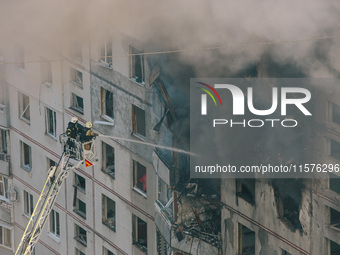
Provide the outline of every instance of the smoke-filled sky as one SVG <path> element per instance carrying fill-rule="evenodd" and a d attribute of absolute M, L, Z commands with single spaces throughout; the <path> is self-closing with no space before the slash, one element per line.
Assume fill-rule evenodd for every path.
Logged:
<path fill-rule="evenodd" d="M 21 41 L 35 45 L 42 42 L 49 45 L 58 47 L 62 40 L 79 39 L 87 39 L 95 31 L 124 32 L 146 42 L 152 42 L 155 50 L 194 49 L 219 46 L 236 46 L 240 44 L 272 41 L 291 40 L 328 36 L 340 36 L 340 2 L 315 0 L 257 1 L 250 0 L 236 1 L 201 0 L 189 1 L 162 1 L 150 0 L 146 1 L 82 0 L 60 0 L 56 1 L 36 0 L 24 0 L 10 1 L 0 0 L 0 21 L 1 25 L 0 40 L 2 47 Z M 226 48 L 218 51 L 230 61 L 230 68 L 236 71 L 245 67 L 248 63 L 260 60 L 264 53 L 269 54 L 278 62 L 292 62 L 303 69 L 312 76 L 326 76 L 333 75 L 340 70 L 340 38 L 286 43 L 271 45 Z M 208 51 L 191 51 L 179 54 L 182 59 L 191 63 L 196 63 L 198 71 L 214 64 L 216 60 Z"/>

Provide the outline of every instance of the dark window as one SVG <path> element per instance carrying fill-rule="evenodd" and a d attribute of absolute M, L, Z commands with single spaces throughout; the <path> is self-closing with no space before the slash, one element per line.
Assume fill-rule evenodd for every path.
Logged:
<path fill-rule="evenodd" d="M 332 103 L 332 121 L 336 123 L 340 124 L 340 106 L 336 104 Z"/>
<path fill-rule="evenodd" d="M 83 87 L 83 76 L 82 72 L 79 71 L 73 68 L 70 68 L 70 76 L 71 82 L 72 82 L 79 86 L 79 87 Z"/>
<path fill-rule="evenodd" d="M 147 192 L 147 180 L 146 167 L 136 161 L 133 161 L 133 176 L 134 188 L 136 189 L 144 194 L 148 193 Z"/>
<path fill-rule="evenodd" d="M 249 203 L 253 205 L 255 204 L 255 179 L 236 179 L 236 194 L 238 198 L 241 198 Z"/>
<path fill-rule="evenodd" d="M 48 108 L 46 108 L 46 133 L 50 135 L 55 138 L 56 138 L 57 134 L 56 133 L 56 112 Z"/>
<path fill-rule="evenodd" d="M 30 217 L 33 212 L 33 195 L 29 194 L 28 192 L 24 191 L 24 214 L 29 217 Z"/>
<path fill-rule="evenodd" d="M 27 122 L 28 124 L 30 121 L 30 102 L 29 97 L 19 92 L 19 118 Z"/>
<path fill-rule="evenodd" d="M 238 246 L 238 254 L 256 255 L 255 254 L 255 232 L 251 230 L 239 223 L 238 226 L 238 241 L 239 239 Z"/>
<path fill-rule="evenodd" d="M 75 225 L 75 235 L 74 239 L 76 240 L 80 243 L 86 247 L 87 245 L 87 234 L 86 230 L 76 224 Z"/>
<path fill-rule="evenodd" d="M 115 202 L 104 195 L 102 195 L 102 223 L 114 231 L 116 231 L 116 207 Z"/>
<path fill-rule="evenodd" d="M 103 142 L 102 145 L 102 170 L 109 175 L 114 178 L 115 176 L 115 159 L 114 148 L 107 144 Z"/>
<path fill-rule="evenodd" d="M 144 56 L 142 51 L 138 51 L 138 50 L 131 46 L 130 45 L 131 63 L 131 78 L 135 80 L 135 81 L 139 83 L 143 83 L 145 81 L 144 78 Z"/>
<path fill-rule="evenodd" d="M 101 88 L 101 113 L 102 117 L 107 118 L 108 116 L 109 120 L 112 120 L 114 118 L 113 103 L 113 93 L 103 88 Z"/>
<path fill-rule="evenodd" d="M 74 178 L 74 185 L 79 189 L 85 192 L 86 192 L 86 183 L 85 178 L 75 173 Z"/>
<path fill-rule="evenodd" d="M 340 143 L 333 140 L 331 140 L 331 156 L 337 159 L 340 159 Z"/>
<path fill-rule="evenodd" d="M 133 132 L 135 134 L 140 135 L 144 137 L 146 136 L 145 117 L 145 111 L 138 107 L 134 105 L 132 105 L 132 114 Z"/>
<path fill-rule="evenodd" d="M 60 224 L 59 213 L 52 209 L 51 213 L 50 214 L 50 232 L 55 235 L 55 236 L 60 237 Z"/>
<path fill-rule="evenodd" d="M 132 215 L 132 224 L 133 228 L 132 232 L 133 236 L 133 245 L 134 245 L 142 251 L 146 253 L 147 253 L 147 223 L 138 217 L 134 215 Z"/>
<path fill-rule="evenodd" d="M 31 147 L 23 142 L 22 141 L 20 142 L 21 146 L 21 167 L 26 170 L 29 171 L 31 171 L 32 164 L 31 155 Z"/>
<path fill-rule="evenodd" d="M 71 108 L 74 110 L 83 114 L 84 107 L 83 102 L 83 98 L 80 97 L 73 93 L 72 92 L 71 104 Z"/>

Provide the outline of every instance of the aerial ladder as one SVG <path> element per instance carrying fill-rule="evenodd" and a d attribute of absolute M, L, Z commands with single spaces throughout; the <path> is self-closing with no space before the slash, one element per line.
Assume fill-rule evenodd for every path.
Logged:
<path fill-rule="evenodd" d="M 64 181 L 68 174 L 76 168 L 79 168 L 82 163 L 84 163 L 86 167 L 91 166 L 97 163 L 97 153 L 95 141 L 95 137 L 90 141 L 83 143 L 77 139 L 68 138 L 65 134 L 61 134 L 59 138 L 64 151 L 57 165 L 51 167 L 48 171 L 48 176 L 28 223 L 14 255 L 31 255 L 37 242 L 38 242 L 44 226 L 51 211 Z M 74 159 L 77 164 L 70 164 L 69 160 Z"/>

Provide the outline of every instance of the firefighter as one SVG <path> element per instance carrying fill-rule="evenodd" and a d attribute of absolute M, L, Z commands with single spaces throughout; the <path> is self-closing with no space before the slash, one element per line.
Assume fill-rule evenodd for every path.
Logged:
<path fill-rule="evenodd" d="M 78 118 L 76 117 L 72 117 L 71 121 L 68 124 L 67 130 L 66 133 L 69 139 L 68 139 L 67 143 L 71 154 L 75 155 L 75 149 L 76 151 L 74 140 L 71 139 L 77 139 L 77 138 L 82 132 L 82 127 L 78 122 Z"/>
<path fill-rule="evenodd" d="M 96 136 L 98 135 L 98 134 L 92 131 L 92 122 L 87 122 L 83 132 L 82 141 L 82 142 L 86 144 L 84 144 L 84 149 L 86 150 L 90 150 L 91 146 L 89 142 Z"/>

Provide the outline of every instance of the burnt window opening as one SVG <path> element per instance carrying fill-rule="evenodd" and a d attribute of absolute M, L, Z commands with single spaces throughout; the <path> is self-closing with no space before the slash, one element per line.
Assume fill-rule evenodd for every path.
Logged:
<path fill-rule="evenodd" d="M 144 64 L 144 58 L 143 51 L 139 51 L 133 47 L 131 45 L 130 48 L 131 60 L 130 58 L 131 66 L 131 78 L 135 80 L 136 82 L 140 83 L 144 83 L 145 80 L 144 75 L 145 77 Z"/>
<path fill-rule="evenodd" d="M 329 239 L 330 244 L 329 246 L 330 250 L 329 255 L 336 255 L 340 254 L 340 245 L 330 240 Z"/>
<path fill-rule="evenodd" d="M 330 224 L 329 227 L 335 230 L 340 231 L 340 212 L 332 208 L 329 208 L 330 216 L 330 221 L 329 219 Z"/>
<path fill-rule="evenodd" d="M 247 255 L 255 255 L 255 232 L 246 227 L 239 223 L 238 226 L 238 254 Z"/>
<path fill-rule="evenodd" d="M 84 111 L 83 98 L 80 97 L 73 93 L 71 95 L 71 109 L 72 109 L 82 114 L 83 114 Z"/>
<path fill-rule="evenodd" d="M 115 232 L 116 232 L 116 205 L 114 201 L 104 195 L 102 195 L 102 224 L 103 224 Z"/>
<path fill-rule="evenodd" d="M 236 179 L 236 194 L 237 198 L 241 198 L 247 202 L 253 205 L 255 205 L 255 179 Z"/>
<path fill-rule="evenodd" d="M 75 235 L 74 239 L 84 246 L 87 247 L 87 234 L 86 230 L 76 224 L 75 225 Z"/>
<path fill-rule="evenodd" d="M 115 155 L 114 148 L 111 146 L 103 142 L 102 143 L 102 171 L 106 173 L 112 177 L 113 178 L 115 178 Z"/>
<path fill-rule="evenodd" d="M 159 176 L 158 179 L 158 200 L 164 207 L 167 204 L 171 197 L 171 189 L 169 189 L 169 187 Z"/>
<path fill-rule="evenodd" d="M 336 122 L 334 123 L 340 124 L 340 106 L 336 104 L 332 103 L 330 103 L 331 105 L 331 121 Z"/>
<path fill-rule="evenodd" d="M 331 139 L 330 142 L 330 155 L 335 158 L 339 160 L 340 160 L 340 143 Z"/>
<path fill-rule="evenodd" d="M 333 174 L 330 174 L 329 179 L 329 189 L 339 194 L 340 194 L 340 178 L 337 176 Z"/>
<path fill-rule="evenodd" d="M 132 118 L 133 130 L 133 134 L 138 135 L 136 136 L 141 136 L 145 138 L 146 134 L 145 121 L 145 111 L 138 107 L 134 105 L 132 105 Z"/>
<path fill-rule="evenodd" d="M 82 88 L 83 86 L 83 76 L 82 72 L 77 70 L 73 68 L 70 68 L 70 81 L 78 86 Z"/>
<path fill-rule="evenodd" d="M 29 97 L 19 92 L 18 94 L 19 100 L 19 118 L 23 120 L 28 123 L 30 123 L 30 102 Z"/>
<path fill-rule="evenodd" d="M 101 116 L 109 121 L 111 121 L 114 119 L 114 115 L 113 98 L 113 93 L 103 88 L 101 88 Z"/>
<path fill-rule="evenodd" d="M 144 195 L 148 194 L 147 193 L 147 178 L 146 167 L 136 161 L 133 161 L 133 188 Z"/>
<path fill-rule="evenodd" d="M 138 217 L 134 215 L 132 215 L 132 224 L 133 230 L 132 228 L 133 241 L 133 245 L 134 245 L 139 249 L 145 253 L 147 253 L 147 223 Z"/>
<path fill-rule="evenodd" d="M 292 231 L 299 230 L 302 235 L 302 226 L 299 217 L 301 200 L 302 198 L 302 192 L 304 188 L 304 184 L 303 181 L 294 179 L 276 179 L 271 181 L 274 189 L 274 195 L 276 206 L 277 211 L 279 219 Z"/>

